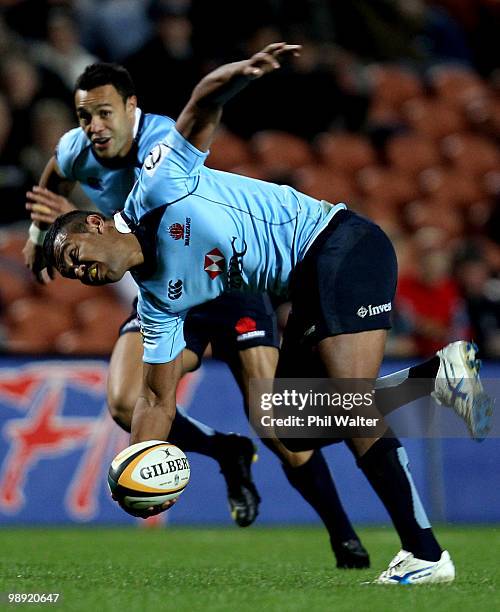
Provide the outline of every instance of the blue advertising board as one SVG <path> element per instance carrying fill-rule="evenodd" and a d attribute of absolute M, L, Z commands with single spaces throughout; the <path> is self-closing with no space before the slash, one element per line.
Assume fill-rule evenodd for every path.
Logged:
<path fill-rule="evenodd" d="M 0 360 L 0 525 L 85 523 L 116 524 L 134 523 L 138 520 L 124 513 L 110 497 L 106 482 L 106 474 L 111 459 L 128 444 L 128 436 L 109 418 L 105 398 L 107 361 L 79 359 L 34 359 L 7 357 Z M 480 445 L 466 438 L 445 440 L 414 439 L 405 441 L 411 461 L 412 472 L 425 504 L 435 518 L 449 521 L 500 522 L 500 440 L 491 438 Z M 221 431 L 234 431 L 253 436 L 243 411 L 240 393 L 227 367 L 217 361 L 207 361 L 198 371 L 183 379 L 177 399 L 192 416 Z M 170 511 L 154 519 L 177 524 L 232 524 L 228 511 L 224 484 L 217 462 L 191 452 L 192 479 L 178 504 Z M 260 457 L 254 468 L 255 479 L 263 500 L 258 520 L 260 524 L 312 523 L 318 521 L 316 515 L 287 482 L 278 460 L 257 440 Z M 358 523 L 388 523 L 387 514 L 355 464 L 353 457 L 343 444 L 337 444 L 324 451 L 348 513 Z M 500 367 L 490 368 L 489 376 L 499 375 Z"/>

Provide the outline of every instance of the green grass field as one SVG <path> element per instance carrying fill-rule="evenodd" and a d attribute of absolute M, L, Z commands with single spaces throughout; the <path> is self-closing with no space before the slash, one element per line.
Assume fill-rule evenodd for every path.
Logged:
<path fill-rule="evenodd" d="M 437 529 L 441 542 L 448 547 L 457 566 L 457 578 L 454 584 L 415 587 L 363 585 L 385 567 L 398 548 L 394 532 L 389 528 L 361 530 L 361 535 L 372 556 L 372 570 L 336 570 L 325 532 L 318 528 L 189 529 L 169 527 L 164 529 L 4 529 L 0 534 L 0 589 L 3 609 L 37 608 L 87 612 L 167 610 L 197 612 L 223 611 L 234 612 L 258 611 L 299 612 L 353 611 L 388 612 L 393 610 L 442 611 L 500 611 L 500 600 L 498 590 L 500 571 L 500 528 L 463 527 Z M 58 592 L 62 596 L 57 604 L 5 604 L 7 592 L 30 593 Z"/>

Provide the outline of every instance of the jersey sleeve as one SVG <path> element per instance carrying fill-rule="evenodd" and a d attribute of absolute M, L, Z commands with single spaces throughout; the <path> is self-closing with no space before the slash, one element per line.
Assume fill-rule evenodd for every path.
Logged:
<path fill-rule="evenodd" d="M 82 151 L 81 132 L 81 128 L 75 128 L 62 136 L 56 148 L 55 155 L 58 167 L 64 177 L 68 180 L 74 181 L 77 180 L 73 173 L 74 162 Z"/>
<path fill-rule="evenodd" d="M 199 172 L 209 154 L 199 150 L 187 141 L 173 126 L 162 141 L 156 145 L 146 157 L 138 179 L 127 200 L 125 207 L 126 214 L 136 222 L 146 213 L 160 206 L 169 205 L 180 201 L 195 191 L 199 178 Z"/>
<path fill-rule="evenodd" d="M 147 363 L 166 363 L 172 361 L 179 355 L 186 345 L 184 340 L 183 327 L 187 311 L 177 314 L 170 314 L 157 307 L 140 290 L 138 302 L 138 311 L 144 350 L 143 361 Z"/>

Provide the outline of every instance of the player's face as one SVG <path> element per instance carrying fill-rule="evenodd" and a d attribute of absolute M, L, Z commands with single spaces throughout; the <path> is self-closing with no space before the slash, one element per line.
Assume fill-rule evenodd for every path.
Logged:
<path fill-rule="evenodd" d="M 125 256 L 116 246 L 107 234 L 92 231 L 88 233 L 79 233 L 59 234 L 54 244 L 54 253 L 56 261 L 56 268 L 63 277 L 80 280 L 83 284 L 96 286 L 116 282 L 121 279 L 128 269 Z"/>
<path fill-rule="evenodd" d="M 109 159 L 117 157 L 124 157 L 130 151 L 133 141 L 133 131 L 135 120 L 135 112 L 137 104 L 135 96 L 129 97 L 125 102 L 113 85 L 108 84 L 89 90 L 77 90 L 75 94 L 75 104 L 80 126 L 84 131 L 91 142 L 93 150 L 98 157 L 105 159 Z"/>

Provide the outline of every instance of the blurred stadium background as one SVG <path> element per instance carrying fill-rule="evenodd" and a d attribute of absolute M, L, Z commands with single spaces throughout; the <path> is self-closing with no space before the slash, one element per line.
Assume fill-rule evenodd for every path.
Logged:
<path fill-rule="evenodd" d="M 288 184 L 332 202 L 342 201 L 378 222 L 390 235 L 399 253 L 400 277 L 394 329 L 389 341 L 385 371 L 399 368 L 457 338 L 472 337 L 480 344 L 487 378 L 500 377 L 500 155 L 500 71 L 497 63 L 500 4 L 494 0 L 356 0 L 344 2 L 321 0 L 254 0 L 248 2 L 179 0 L 0 0 L 0 524 L 135 523 L 110 500 L 103 476 L 112 457 L 128 440 L 108 417 L 105 402 L 106 367 L 119 325 L 128 313 L 132 287 L 90 288 L 59 278 L 45 288 L 34 283 L 21 258 L 29 224 L 24 193 L 35 183 L 61 135 L 76 124 L 72 107 L 72 83 L 87 64 L 100 60 L 117 61 L 128 67 L 136 83 L 141 109 L 176 116 L 199 77 L 220 63 L 246 57 L 269 42 L 283 39 L 304 45 L 303 57 L 268 80 L 257 81 L 229 104 L 207 165 Z M 414 474 L 434 519 L 451 522 L 500 522 L 499 442 L 492 438 L 479 445 L 466 438 L 462 439 L 408 441 Z M 194 415 L 219 429 L 248 432 L 237 389 L 225 365 L 210 360 L 183 383 L 179 401 Z M 176 508 L 157 520 L 172 523 L 229 525 L 223 483 L 213 462 L 192 455 L 193 481 Z M 309 523 L 317 519 L 286 483 L 274 459 L 263 448 L 254 474 L 263 499 L 260 523 Z M 386 524 L 387 515 L 359 474 L 349 453 L 339 446 L 328 450 L 329 462 L 348 510 L 356 522 Z M 77 194 L 78 205 L 85 206 L 83 194 Z"/>

